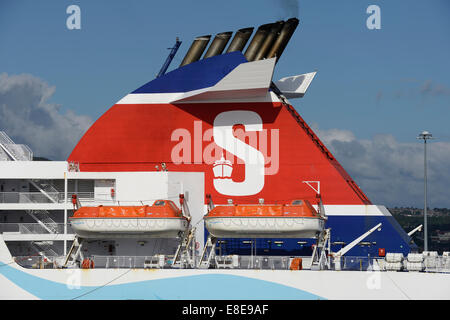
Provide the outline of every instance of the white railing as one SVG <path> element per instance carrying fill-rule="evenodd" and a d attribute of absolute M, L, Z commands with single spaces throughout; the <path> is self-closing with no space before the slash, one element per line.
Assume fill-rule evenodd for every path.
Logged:
<path fill-rule="evenodd" d="M 58 261 L 63 261 L 64 257 L 65 256 L 50 256 L 50 258 L 54 261 L 51 261 L 37 253 L 35 255 L 29 256 L 17 256 L 13 257 L 14 261 L 21 266 L 25 268 L 42 269 L 51 269 L 56 268 L 59 266 L 53 262 Z"/>
<path fill-rule="evenodd" d="M 286 270 L 290 268 L 289 261 L 289 257 L 281 256 L 262 256 L 241 255 L 239 258 L 239 269 L 258 269 L 281 270 Z M 218 266 L 222 264 L 225 265 L 225 261 L 222 260 L 226 257 L 220 256 L 216 256 L 215 259 Z M 231 264 L 231 261 L 227 262 Z"/>
<path fill-rule="evenodd" d="M 99 256 L 95 255 L 91 257 L 93 259 L 95 268 L 159 268 L 159 256 Z M 281 270 L 285 270 L 289 269 L 289 257 L 275 256 L 254 256 L 253 258 L 250 256 L 239 256 L 239 269 L 260 269 Z M 170 266 L 174 256 L 165 255 L 165 266 Z M 215 256 L 218 263 L 223 267 L 226 257 Z"/>
<path fill-rule="evenodd" d="M 30 160 L 28 161 L 33 161 L 33 151 L 26 145 L 22 145 L 23 149 L 24 147 L 26 157 Z"/>
<path fill-rule="evenodd" d="M 0 131 L 0 146 L 5 150 L 8 155 L 12 157 L 14 161 L 32 161 L 33 157 L 33 154 L 31 150 L 28 146 L 24 145 L 16 144 L 10 138 L 4 131 Z"/>
<path fill-rule="evenodd" d="M 80 171 L 79 167 L 79 163 L 77 162 L 76 162 L 70 161 L 72 162 L 68 162 L 68 171 L 71 172 L 78 172 Z"/>
<path fill-rule="evenodd" d="M 157 266 L 159 257 L 153 256 L 99 256 L 95 255 L 91 257 L 93 259 L 95 268 L 152 268 Z M 170 264 L 172 256 L 166 256 L 166 264 Z"/>
<path fill-rule="evenodd" d="M 440 272 L 450 273 L 450 257 L 440 256 L 436 256 L 438 257 L 426 257 L 424 260 L 424 271 L 427 272 L 437 272 L 442 273 Z"/>
<path fill-rule="evenodd" d="M 0 223 L 0 233 L 13 232 L 23 234 L 49 234 L 50 232 L 42 225 L 38 223 Z M 64 223 L 57 223 L 51 226 L 55 228 L 54 229 L 56 234 L 64 234 Z M 67 226 L 67 233 L 70 234 L 74 233 L 69 223 Z"/>
<path fill-rule="evenodd" d="M 50 181 L 46 180 L 43 180 L 35 179 L 33 180 L 29 180 L 31 184 L 35 186 L 40 192 L 46 196 L 53 202 L 57 202 L 58 200 L 58 195 L 59 191 L 52 185 Z"/>
<path fill-rule="evenodd" d="M 155 255 L 151 256 L 101 256 L 95 255 L 90 257 L 94 262 L 94 268 L 104 268 L 108 269 L 119 268 L 127 269 L 134 268 L 160 268 L 159 256 Z M 286 270 L 290 268 L 290 257 L 282 256 L 249 256 L 241 255 L 239 258 L 239 269 L 253 269 Z M 386 272 L 383 267 L 384 258 L 352 257 L 346 257 L 348 260 L 345 270 L 354 271 L 377 271 Z M 432 269 L 426 269 L 421 272 L 450 273 L 450 262 L 449 257 L 438 256 Z M 25 257 L 15 257 L 16 262 L 25 267 L 42 267 L 43 258 L 40 256 L 27 256 Z M 224 260 L 231 257 L 216 256 L 216 260 L 220 265 L 219 267 L 224 268 L 226 264 L 231 264 Z M 172 255 L 165 255 L 164 267 L 170 267 L 173 257 Z M 59 258 L 63 259 L 65 257 L 52 257 L 54 262 Z M 399 272 L 416 272 L 404 269 Z"/>
<path fill-rule="evenodd" d="M 51 201 L 49 197 L 40 192 L 0 192 L 0 203 L 54 203 L 56 202 Z M 95 202 L 94 196 L 94 192 L 80 192 L 76 193 L 72 192 L 73 193 L 68 193 L 67 202 L 70 203 L 72 194 L 76 194 L 80 201 Z M 63 192 L 49 192 L 48 195 L 58 203 L 64 203 L 65 197 Z M 104 199 L 99 201 L 105 201 Z"/>
<path fill-rule="evenodd" d="M 152 205 L 158 198 L 150 199 L 146 199 L 141 201 L 133 200 L 120 200 L 112 199 L 110 193 L 79 192 L 67 192 L 67 203 L 72 203 L 72 195 L 76 194 L 82 206 L 83 204 L 90 205 L 93 203 L 115 206 L 131 206 Z M 0 192 L 0 203 L 64 203 L 65 197 L 63 192 L 47 192 L 47 193 L 55 202 L 51 200 L 48 196 L 40 192 Z M 176 202 L 179 198 L 178 194 L 177 196 L 165 197 Z"/>

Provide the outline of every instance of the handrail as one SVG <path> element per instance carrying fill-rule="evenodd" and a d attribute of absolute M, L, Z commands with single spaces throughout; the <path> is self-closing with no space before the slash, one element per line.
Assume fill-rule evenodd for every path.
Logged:
<path fill-rule="evenodd" d="M 40 192 L 0 192 L 0 203 L 54 203 L 49 198 Z M 94 192 L 69 192 L 68 195 L 76 194 L 79 199 L 84 200 L 94 200 Z M 64 196 L 64 192 L 47 192 L 47 194 L 54 197 L 57 203 L 64 203 L 65 198 Z M 67 199 L 68 204 L 71 199 Z"/>
<path fill-rule="evenodd" d="M 39 223 L 0 223 L 0 233 L 9 232 L 24 234 L 50 234 L 48 230 Z M 65 223 L 56 223 L 53 225 L 55 228 L 55 233 L 51 233 L 53 234 L 64 234 L 64 229 Z M 66 227 L 68 227 L 67 234 L 74 234 L 74 233 L 69 222 Z"/>
<path fill-rule="evenodd" d="M 0 131 L 0 146 L 13 160 L 18 161 L 31 161 L 33 157 L 33 154 L 31 150 L 28 146 L 21 144 L 16 144 L 4 131 Z M 25 152 L 18 152 L 9 146 L 15 146 L 15 147 L 19 146 L 23 148 Z M 29 153 L 28 155 L 25 153 Z"/>

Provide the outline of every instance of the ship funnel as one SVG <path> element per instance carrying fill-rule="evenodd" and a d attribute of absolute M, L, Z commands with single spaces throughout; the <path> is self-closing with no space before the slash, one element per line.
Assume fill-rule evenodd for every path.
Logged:
<path fill-rule="evenodd" d="M 214 56 L 219 55 L 222 53 L 225 47 L 230 39 L 232 35 L 232 32 L 224 32 L 216 35 L 213 41 L 209 47 L 203 58 L 203 59 Z"/>
<path fill-rule="evenodd" d="M 261 46 L 259 50 L 254 59 L 255 61 L 260 60 L 266 58 L 269 51 L 277 39 L 284 24 L 284 21 L 279 21 L 277 22 L 272 24 L 272 26 L 267 36 Z"/>
<path fill-rule="evenodd" d="M 271 29 L 273 25 L 273 23 L 271 24 L 267 24 L 260 26 L 253 37 L 253 38 L 248 47 L 244 55 L 248 61 L 254 61 L 256 56 L 258 53 Z"/>
<path fill-rule="evenodd" d="M 254 28 L 250 27 L 251 28 L 244 28 L 237 31 L 235 35 L 226 52 L 227 53 L 237 51 L 242 51 L 249 39 L 252 33 Z"/>
<path fill-rule="evenodd" d="M 189 49 L 179 67 L 189 64 L 198 60 L 199 60 L 206 47 L 209 42 L 211 35 L 204 35 L 206 36 L 201 36 L 196 38 Z"/>
<path fill-rule="evenodd" d="M 285 22 L 282 28 L 278 37 L 267 54 L 266 58 L 271 58 L 276 57 L 277 62 L 278 61 L 284 50 L 286 46 L 293 34 L 299 23 L 299 20 L 296 18 L 291 18 Z"/>

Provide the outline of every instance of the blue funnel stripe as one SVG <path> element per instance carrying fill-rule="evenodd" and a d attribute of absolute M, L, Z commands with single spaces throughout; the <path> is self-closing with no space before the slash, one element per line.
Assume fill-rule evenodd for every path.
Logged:
<path fill-rule="evenodd" d="M 241 52 L 237 51 L 204 59 L 176 69 L 164 75 L 149 82 L 131 93 L 167 93 L 184 92 L 201 89 L 213 86 L 239 65 L 248 61 Z"/>

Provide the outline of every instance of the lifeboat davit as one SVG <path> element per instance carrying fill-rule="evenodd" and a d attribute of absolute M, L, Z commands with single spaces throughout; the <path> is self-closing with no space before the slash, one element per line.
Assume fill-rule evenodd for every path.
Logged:
<path fill-rule="evenodd" d="M 147 205 L 143 206 L 110 206 L 84 207 L 79 208 L 69 220 L 74 231 L 77 235 L 83 238 L 94 238 L 98 239 L 115 238 L 176 238 L 183 232 L 186 231 L 189 225 L 189 218 L 183 216 L 182 211 L 177 207 L 173 201 L 167 200 L 156 200 L 152 206 Z"/>
<path fill-rule="evenodd" d="M 279 238 L 314 238 L 323 230 L 325 222 L 325 218 L 321 216 L 307 200 L 295 200 L 290 204 L 269 204 L 247 205 L 236 205 L 236 204 L 216 206 L 204 217 L 205 224 L 207 229 L 211 235 L 217 238 L 264 238 L 268 237 Z"/>

